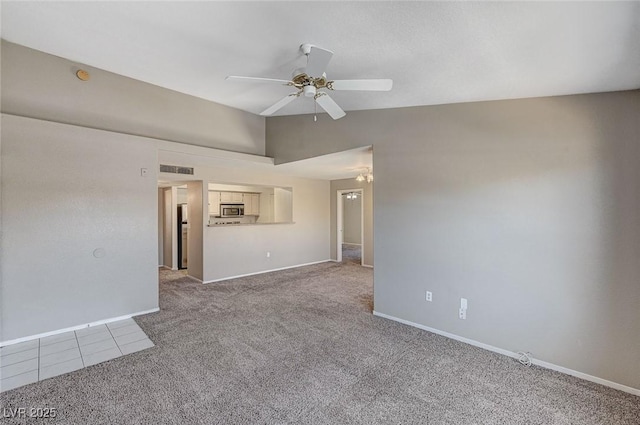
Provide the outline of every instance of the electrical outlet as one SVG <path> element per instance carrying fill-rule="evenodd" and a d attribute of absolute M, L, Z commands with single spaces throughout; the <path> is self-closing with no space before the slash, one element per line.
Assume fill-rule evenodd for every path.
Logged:
<path fill-rule="evenodd" d="M 427 301 L 431 302 L 432 300 L 432 292 L 428 291 L 426 291 L 426 298 L 425 296 L 426 301 Z"/>
<path fill-rule="evenodd" d="M 463 320 L 466 320 L 466 309 L 459 308 L 459 318 Z"/>
<path fill-rule="evenodd" d="M 140 172 L 141 177 L 145 177 L 147 176 L 148 170 L 147 168 L 142 168 L 141 167 Z"/>
<path fill-rule="evenodd" d="M 266 257 L 269 258 L 270 258 L 271 254 L 269 251 L 266 253 Z"/>

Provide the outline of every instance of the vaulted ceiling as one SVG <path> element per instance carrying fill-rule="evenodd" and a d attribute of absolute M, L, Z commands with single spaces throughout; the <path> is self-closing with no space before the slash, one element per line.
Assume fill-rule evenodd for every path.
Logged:
<path fill-rule="evenodd" d="M 133 78 L 237 108 L 256 114 L 293 90 L 287 87 L 225 82 L 227 74 L 289 79 L 293 70 L 306 64 L 299 48 L 302 43 L 311 43 L 335 52 L 326 73 L 330 79 L 389 78 L 395 80 L 392 92 L 336 92 L 331 95 L 346 111 L 621 90 L 640 88 L 640 2 L 250 2 L 2 2 L 2 38 L 19 44 Z M 278 111 L 279 116 L 313 112 L 313 100 L 302 99 Z"/>

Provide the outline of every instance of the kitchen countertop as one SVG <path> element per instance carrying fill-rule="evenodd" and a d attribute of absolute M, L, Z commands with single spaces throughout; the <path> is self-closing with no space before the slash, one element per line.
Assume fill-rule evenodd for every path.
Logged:
<path fill-rule="evenodd" d="M 239 223 L 217 224 L 208 224 L 207 227 L 225 227 L 246 226 L 257 226 L 268 225 L 289 224 L 295 224 L 295 222 L 274 222 L 270 223 Z"/>

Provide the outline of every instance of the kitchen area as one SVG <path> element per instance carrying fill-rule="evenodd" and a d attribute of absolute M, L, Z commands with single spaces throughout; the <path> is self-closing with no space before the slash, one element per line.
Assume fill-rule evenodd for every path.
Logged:
<path fill-rule="evenodd" d="M 231 185 L 208 183 L 208 203 L 209 227 L 240 225 L 253 225 L 283 223 L 290 223 L 292 219 L 292 188 Z"/>
<path fill-rule="evenodd" d="M 209 149 L 196 146 L 175 146 L 168 142 L 160 147 L 158 158 L 160 170 L 158 177 L 158 266 L 176 271 L 183 266 L 182 255 L 178 256 L 177 239 L 187 237 L 181 243 L 185 248 L 187 269 L 182 271 L 185 275 L 206 283 L 210 283 L 245 275 L 325 261 L 330 258 L 330 222 L 329 181 L 317 178 L 299 177 L 289 171 L 275 166 L 272 157 Z M 186 203 L 187 221 L 178 220 L 178 203 Z"/>
<path fill-rule="evenodd" d="M 292 224 L 292 188 L 286 187 L 210 183 L 204 182 L 165 182 L 163 187 L 159 187 L 159 265 L 174 270 L 188 270 L 190 257 L 194 255 L 201 258 L 203 238 L 215 237 L 219 239 L 224 236 L 210 236 L 202 234 L 203 227 L 207 228 L 280 224 Z M 193 190 L 194 183 L 202 186 L 202 197 L 189 196 L 189 185 L 192 185 L 192 194 L 200 190 Z M 203 211 L 203 221 L 197 211 Z"/>

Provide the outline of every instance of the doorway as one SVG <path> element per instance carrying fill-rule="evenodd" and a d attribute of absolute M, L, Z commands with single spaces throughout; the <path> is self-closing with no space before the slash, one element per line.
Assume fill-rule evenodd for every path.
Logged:
<path fill-rule="evenodd" d="M 337 190 L 337 209 L 336 213 L 337 221 L 337 261 L 339 262 L 363 265 L 364 231 L 363 189 Z"/>
<path fill-rule="evenodd" d="M 189 225 L 188 220 L 187 197 L 187 186 L 182 182 L 160 182 L 159 192 L 159 220 L 161 223 L 159 226 L 159 239 L 161 242 L 160 266 L 168 268 L 172 270 L 185 270 L 188 268 L 187 259 L 189 251 L 188 246 L 188 233 Z"/>

